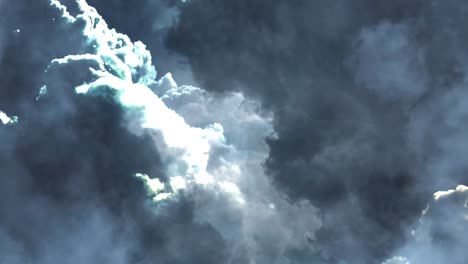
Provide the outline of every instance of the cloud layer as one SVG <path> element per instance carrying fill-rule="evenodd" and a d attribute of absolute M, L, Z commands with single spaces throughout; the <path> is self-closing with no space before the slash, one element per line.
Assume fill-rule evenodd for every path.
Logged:
<path fill-rule="evenodd" d="M 462 263 L 466 259 L 465 216 L 467 174 L 466 135 L 466 14 L 467 4 L 461 1 L 326 1 L 202 0 L 180 1 L 89 1 L 98 11 L 82 0 L 0 2 L 0 87 L 0 262 L 11 263 L 349 263 L 414 263 L 439 262 Z"/>
<path fill-rule="evenodd" d="M 197 87 L 177 85 L 169 73 L 157 81 L 151 55 L 142 42 L 133 42 L 125 35 L 111 29 L 98 13 L 84 1 L 54 1 L 36 1 L 35 6 L 45 12 L 36 16 L 25 16 L 30 10 L 26 3 L 18 2 L 17 12 L 7 16 L 6 30 L 18 27 L 7 43 L 9 56 L 2 59 L 1 69 L 7 74 L 12 61 L 17 73 L 8 75 L 2 81 L 2 91 L 8 98 L 1 113 L 0 144 L 1 193 L 0 248 L 0 262 L 17 263 L 259 263 L 290 262 L 311 251 L 310 240 L 320 225 L 316 209 L 307 201 L 290 202 L 277 191 L 263 172 L 261 163 L 266 157 L 267 148 L 262 139 L 271 131 L 270 118 L 260 111 L 258 104 L 238 93 L 230 93 L 217 97 Z M 12 85 L 19 91 L 9 96 Z M 31 45 L 37 45 L 41 52 L 31 50 Z M 250 131 L 248 139 L 242 134 L 244 130 Z M 10 51 L 26 51 L 13 56 Z M 221 122 L 231 131 L 225 133 Z M 18 16 L 24 16 L 24 21 L 16 21 Z"/>
<path fill-rule="evenodd" d="M 453 188 L 467 182 L 465 120 L 466 90 L 466 3 L 457 0 L 445 1 L 332 1 L 227 1 L 193 0 L 180 5 L 179 22 L 170 31 L 167 42 L 169 47 L 187 57 L 193 70 L 195 79 L 206 89 L 214 92 L 239 91 L 261 102 L 263 108 L 273 111 L 273 135 L 268 139 L 269 155 L 265 163 L 266 171 L 276 185 L 292 199 L 306 199 L 320 209 L 323 227 L 317 235 L 317 243 L 330 263 L 375 263 L 384 260 L 406 241 L 409 231 L 435 191 Z"/>

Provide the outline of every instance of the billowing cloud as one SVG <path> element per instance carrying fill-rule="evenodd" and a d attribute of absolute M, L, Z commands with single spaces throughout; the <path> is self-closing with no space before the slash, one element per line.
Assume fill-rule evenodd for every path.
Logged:
<path fill-rule="evenodd" d="M 269 114 L 261 110 L 258 104 L 239 93 L 229 93 L 223 96 L 213 95 L 197 87 L 177 85 L 169 73 L 157 81 L 151 55 L 142 42 L 132 42 L 129 37 L 110 28 L 95 9 L 82 0 L 69 2 L 52 0 L 36 3 L 47 12 L 21 31 L 22 39 L 34 42 L 44 50 L 45 56 L 10 58 L 26 73 L 30 63 L 37 63 L 39 72 L 24 75 L 25 81 L 17 88 L 26 90 L 27 96 L 20 92 L 7 112 L 18 113 L 19 121 L 2 112 L 2 122 L 10 125 L 0 127 L 1 214 L 9 216 L 0 220 L 0 260 L 12 263 L 81 263 L 86 262 L 139 263 L 281 263 L 300 260 L 304 254 L 319 258 L 309 243 L 320 224 L 316 209 L 307 201 L 291 202 L 276 190 L 262 170 L 261 164 L 267 155 L 267 147 L 262 139 L 272 131 Z M 26 34 L 38 25 L 50 25 L 54 32 L 47 36 Z M 13 41 L 12 49 L 30 49 Z M 68 42 L 54 34 L 65 34 L 72 39 Z M 13 76 L 2 85 L 14 83 L 18 76 Z M 54 52 L 60 44 L 68 45 Z M 244 129 L 250 131 L 249 135 L 243 134 Z"/>
<path fill-rule="evenodd" d="M 118 29 L 118 31 L 127 35 L 133 40 L 141 41 L 147 45 L 147 49 L 152 53 L 154 64 L 158 66 L 158 71 L 163 75 L 170 73 L 174 74 L 180 83 L 195 85 L 190 66 L 186 58 L 177 53 L 168 50 L 165 45 L 165 37 L 169 29 L 177 22 L 179 14 L 178 3 L 185 2 L 181 0 L 135 0 L 130 2 L 123 0 L 102 1 L 98 0 L 88 0 L 87 2 L 92 6 L 96 8 L 109 25 Z"/>
<path fill-rule="evenodd" d="M 219 1 L 198 0 L 184 1 L 99 1 L 69 0 L 35 1 L 0 2 L 0 70 L 0 173 L 0 232 L 0 262 L 17 263 L 372 263 L 464 262 L 466 186 L 443 192 L 467 181 L 466 120 L 466 3 L 458 0 L 428 2 L 418 1 L 270 1 L 259 0 Z"/>
<path fill-rule="evenodd" d="M 306 199 L 320 210 L 322 226 L 315 242 L 321 253 L 330 263 L 373 263 L 385 261 L 408 239 L 409 227 L 416 223 L 427 202 L 435 191 L 466 183 L 466 113 L 466 17 L 464 13 L 467 7 L 464 1 L 369 1 L 275 1 L 219 1 L 197 0 L 180 4 L 179 20 L 168 36 L 168 47 L 188 57 L 196 81 L 207 90 L 219 93 L 241 92 L 249 99 L 254 98 L 272 114 L 274 132 L 268 139 L 269 154 L 265 164 L 266 172 L 278 188 L 294 200 Z"/>

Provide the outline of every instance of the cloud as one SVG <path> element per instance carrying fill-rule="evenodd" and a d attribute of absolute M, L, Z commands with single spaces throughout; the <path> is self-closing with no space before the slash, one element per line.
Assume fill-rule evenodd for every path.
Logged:
<path fill-rule="evenodd" d="M 456 263 L 464 259 L 465 240 L 458 235 L 464 233 L 463 188 L 437 194 L 416 229 L 416 224 L 433 192 L 466 183 L 465 119 L 466 53 L 464 2 L 453 0 L 428 4 L 423 1 L 300 1 L 192 1 L 184 2 L 146 1 L 92 1 L 104 17 L 84 1 L 17 1 L 2 9 L 0 98 L 1 120 L 9 125 L 0 126 L 0 214 L 8 216 L 0 220 L 0 263 L 80 263 L 84 262 L 161 263 L 378 263 L 403 263 L 430 259 Z M 162 75 L 158 80 L 155 64 Z"/>
<path fill-rule="evenodd" d="M 411 264 L 411 262 L 409 262 L 406 258 L 402 257 L 394 257 L 384 262 L 383 264 Z"/>
<path fill-rule="evenodd" d="M 419 223 L 412 232 L 411 239 L 397 251 L 411 260 L 411 263 L 438 262 L 463 263 L 467 256 L 465 249 L 467 244 L 467 240 L 463 234 L 466 232 L 467 224 L 467 208 L 466 206 L 468 199 L 467 193 L 468 187 L 460 185 L 455 189 L 435 192 L 432 200 L 423 212 Z"/>
<path fill-rule="evenodd" d="M 9 43 L 11 50 L 28 51 L 10 57 L 20 74 L 10 75 L 2 84 L 8 93 L 9 85 L 25 79 L 14 87 L 21 92 L 11 96 L 1 123 L 11 122 L 10 112 L 18 114 L 18 122 L 0 127 L 0 181 L 0 214 L 9 216 L 0 220 L 0 260 L 12 263 L 71 263 L 94 262 L 132 263 L 228 263 L 280 263 L 292 261 L 311 251 L 310 240 L 320 225 L 315 208 L 307 201 L 290 202 L 276 190 L 262 170 L 261 163 L 266 157 L 267 147 L 261 139 L 271 132 L 271 119 L 255 101 L 246 99 L 241 93 L 230 93 L 223 96 L 214 95 L 193 86 L 178 86 L 169 74 L 158 81 L 150 52 L 142 42 L 131 42 L 129 37 L 109 28 L 98 12 L 84 1 L 53 1 L 34 2 L 37 7 L 46 11 L 42 16 L 23 18 L 29 22 L 21 30 L 21 41 Z M 40 28 L 50 26 L 51 34 L 30 33 Z M 31 52 L 31 43 L 40 47 L 41 53 Z M 26 3 L 20 2 L 17 8 L 27 13 Z M 4 60 L 1 67 L 6 70 L 10 65 Z"/>
<path fill-rule="evenodd" d="M 0 111 L 0 120 L 3 124 L 4 125 L 17 122 L 17 118 L 15 117 L 10 117 L 5 114 L 5 113 Z"/>
<path fill-rule="evenodd" d="M 320 210 L 322 226 L 315 242 L 323 255 L 329 262 L 364 263 L 382 262 L 407 240 L 408 227 L 419 219 L 419 214 L 435 191 L 466 183 L 465 119 L 466 53 L 466 18 L 463 14 L 467 4 L 458 0 L 427 2 L 421 1 L 332 1 L 261 1 L 210 1 L 198 0 L 179 5 L 179 22 L 168 32 L 168 47 L 187 57 L 197 81 L 205 90 L 217 93 L 241 92 L 247 99 L 257 99 L 264 110 L 272 113 L 273 133 L 268 139 L 269 154 L 265 162 L 266 172 L 275 185 L 293 200 L 307 200 Z"/>
<path fill-rule="evenodd" d="M 158 66 L 158 70 L 162 77 L 167 73 L 173 73 L 181 83 L 195 85 L 190 66 L 184 57 L 165 48 L 165 36 L 169 28 L 177 22 L 179 14 L 179 10 L 176 5 L 181 0 L 138 0 L 130 2 L 122 0 L 104 1 L 89 0 L 88 3 L 97 9 L 100 14 L 104 18 L 111 28 L 115 28 L 119 31 L 127 35 L 133 40 L 141 41 L 146 44 L 154 59 L 153 63 Z"/>
<path fill-rule="evenodd" d="M 197 194 L 193 197 L 197 203 L 197 217 L 213 224 L 231 244 L 233 261 L 264 263 L 281 263 L 291 261 L 306 263 L 311 259 L 321 259 L 311 245 L 308 239 L 313 239 L 315 230 L 321 225 L 316 210 L 308 201 L 289 202 L 270 182 L 261 165 L 267 155 L 267 147 L 264 141 L 265 136 L 272 133 L 270 114 L 262 110 L 257 101 L 246 99 L 241 93 L 227 93 L 223 95 L 215 95 L 193 86 L 178 86 L 171 75 L 165 75 L 154 90 L 158 93 L 158 88 L 162 86 L 161 98 L 172 109 L 182 116 L 187 123 L 204 127 L 210 122 L 218 122 L 223 124 L 226 140 L 212 145 L 207 170 L 219 183 L 217 189 L 224 190 L 227 196 L 215 190 L 204 194 Z M 300 256 L 308 254 L 309 258 L 300 260 Z M 239 258 L 242 251 L 246 259 Z"/>
<path fill-rule="evenodd" d="M 386 100 L 409 100 L 414 103 L 428 88 L 428 80 L 429 78 L 426 63 L 424 48 L 417 42 L 414 30 L 406 24 L 393 24 L 389 22 L 382 22 L 374 28 L 363 30 L 356 41 L 355 50 L 347 63 L 355 72 L 356 83 L 376 93 L 382 98 Z"/>

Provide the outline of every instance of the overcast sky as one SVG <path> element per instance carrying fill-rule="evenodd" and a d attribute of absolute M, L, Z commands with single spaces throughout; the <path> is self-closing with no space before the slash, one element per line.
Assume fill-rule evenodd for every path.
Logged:
<path fill-rule="evenodd" d="M 66 0 L 0 1 L 0 263 L 17 264 L 137 263 L 202 264 L 373 264 L 466 263 L 467 231 L 468 173 L 468 2 L 457 0 L 333 0 L 132 0 Z"/>

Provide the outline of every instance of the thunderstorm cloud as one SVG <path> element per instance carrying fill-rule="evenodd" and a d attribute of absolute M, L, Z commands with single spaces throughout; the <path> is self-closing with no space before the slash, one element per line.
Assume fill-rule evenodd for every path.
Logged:
<path fill-rule="evenodd" d="M 375 264 L 466 263 L 468 215 L 468 82 L 466 76 L 468 69 L 468 4 L 460 0 L 411 1 L 357 0 L 274 0 L 111 0 L 72 0 L 0 1 L 0 264 L 59 264 L 94 263 L 137 264 L 163 263 L 174 264 Z"/>

